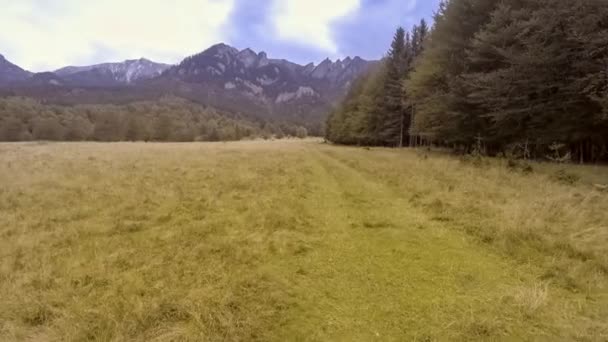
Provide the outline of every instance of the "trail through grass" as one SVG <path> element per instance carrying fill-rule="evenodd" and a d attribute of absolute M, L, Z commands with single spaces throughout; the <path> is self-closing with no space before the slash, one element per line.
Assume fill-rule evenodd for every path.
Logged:
<path fill-rule="evenodd" d="M 608 339 L 607 254 L 608 195 L 594 188 L 592 182 L 608 181 L 605 168 L 568 168 L 582 177 L 576 184 L 562 184 L 553 180 L 554 166 L 535 165 L 534 174 L 515 173 L 496 160 L 478 166 L 447 156 L 426 155 L 422 151 L 344 148 L 312 142 L 281 141 L 201 144 L 0 144 L 0 340 L 99 341 L 238 341 L 567 340 L 596 341 Z"/>

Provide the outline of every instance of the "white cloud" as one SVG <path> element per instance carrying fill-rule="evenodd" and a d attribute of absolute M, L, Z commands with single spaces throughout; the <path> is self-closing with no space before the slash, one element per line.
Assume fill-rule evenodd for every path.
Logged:
<path fill-rule="evenodd" d="M 234 5 L 234 0 L 58 0 L 54 1 L 40 0 L 8 0 L 8 4 L 4 0 L 0 12 L 0 51 L 20 66 L 36 71 L 49 70 L 67 65 L 89 63 L 102 54 L 107 57 L 123 59 L 144 57 L 159 61 L 176 62 L 184 56 L 194 53 L 222 40 L 221 27 L 229 17 Z"/>
<path fill-rule="evenodd" d="M 338 47 L 332 36 L 331 24 L 337 20 L 356 12 L 360 6 L 360 0 L 275 0 L 273 18 L 274 25 L 280 39 L 292 41 L 304 45 L 313 46 L 332 54 L 338 53 Z"/>

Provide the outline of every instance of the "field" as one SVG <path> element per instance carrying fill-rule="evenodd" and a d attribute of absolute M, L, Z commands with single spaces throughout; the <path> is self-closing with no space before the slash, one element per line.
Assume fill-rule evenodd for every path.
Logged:
<path fill-rule="evenodd" d="M 0 145 L 0 341 L 412 341 L 477 340 L 604 341 L 608 339 L 608 193 L 593 184 L 608 184 L 608 168 L 596 166 L 565 166 L 534 163 L 531 170 L 504 161 L 464 158 L 418 150 L 371 149 L 331 146 L 315 140 L 297 141 L 166 144 L 124 143 L 37 143 Z"/>

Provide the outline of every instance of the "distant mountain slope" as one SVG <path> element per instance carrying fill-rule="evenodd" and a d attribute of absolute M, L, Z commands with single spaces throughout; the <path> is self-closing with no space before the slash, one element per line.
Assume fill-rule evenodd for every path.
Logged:
<path fill-rule="evenodd" d="M 158 76 L 171 66 L 167 64 L 157 63 L 143 58 L 136 60 L 128 60 L 118 63 L 108 63 L 79 67 L 73 66 L 65 67 L 55 71 L 55 73 L 67 81 L 75 85 L 84 86 L 108 86 L 130 84 L 143 80 L 150 79 Z"/>
<path fill-rule="evenodd" d="M 319 64 L 302 65 L 282 59 L 270 59 L 264 51 L 257 53 L 250 49 L 239 50 L 225 44 L 217 44 L 202 52 L 186 58 L 177 65 L 171 66 L 154 62 L 144 59 L 79 67 L 66 67 L 53 72 L 32 74 L 6 61 L 4 69 L 0 69 L 0 79 L 10 80 L 0 84 L 0 96 L 12 95 L 34 97 L 50 103 L 65 104 L 96 104 L 113 103 L 120 104 L 136 101 L 154 100 L 166 95 L 176 96 L 226 111 L 259 119 L 289 122 L 304 125 L 313 132 L 319 131 L 328 112 L 346 93 L 353 81 L 369 69 L 375 62 L 366 61 L 358 57 L 334 61 L 327 59 Z"/>
<path fill-rule="evenodd" d="M 269 59 L 264 52 L 256 53 L 250 49 L 240 51 L 230 46 L 223 44 L 218 44 L 201 53 L 187 58 L 178 65 L 167 70 L 160 78 L 183 81 L 183 82 L 213 85 L 223 87 L 226 91 L 239 92 L 246 96 L 253 96 L 259 101 L 278 104 L 306 98 L 324 98 L 331 101 L 337 95 L 343 94 L 352 81 L 367 69 L 372 64 L 358 57 L 333 62 L 327 59 L 317 66 L 312 63 L 304 66 L 285 60 Z"/>
<path fill-rule="evenodd" d="M 6 60 L 4 56 L 0 54 L 0 85 L 6 85 L 10 84 L 14 82 L 18 82 L 26 80 L 32 75 L 31 73 Z"/>
<path fill-rule="evenodd" d="M 353 80 L 366 71 L 373 64 L 358 57 L 333 62 L 328 59 L 318 65 L 310 64 L 303 66 L 286 60 L 270 59 L 265 52 L 257 53 L 250 49 L 239 50 L 225 44 L 218 44 L 200 53 L 185 59 L 179 64 L 170 68 L 159 77 L 148 82 L 162 88 L 163 84 L 169 84 L 175 95 L 185 97 L 235 111 L 258 113 L 262 116 L 303 122 L 310 121 L 320 122 L 331 106 L 344 96 Z"/>

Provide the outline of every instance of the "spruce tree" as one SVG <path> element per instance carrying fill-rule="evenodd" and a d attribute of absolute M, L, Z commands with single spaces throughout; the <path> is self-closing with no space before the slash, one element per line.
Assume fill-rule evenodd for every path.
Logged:
<path fill-rule="evenodd" d="M 538 157 L 546 153 L 547 146 L 558 143 L 570 146 L 571 154 L 578 161 L 596 160 L 598 154 L 592 146 L 602 145 L 606 127 L 602 117 L 601 95 L 605 70 L 602 63 L 607 54 L 608 26 L 605 20 L 608 11 L 599 2 L 578 0 L 566 4 L 556 3 L 546 0 L 523 0 L 501 5 L 492 16 L 492 21 L 478 33 L 469 52 L 468 60 L 475 72 L 465 75 L 471 98 L 484 112 L 484 116 L 490 120 L 486 136 L 500 146 L 533 142 Z"/>
<path fill-rule="evenodd" d="M 411 30 L 411 36 L 401 29 L 396 32 L 388 54 L 378 70 L 357 82 L 339 109 L 333 113 L 328 121 L 328 137 L 333 141 L 350 144 L 376 144 L 394 146 L 406 143 L 410 125 L 415 134 L 430 135 L 436 143 L 463 148 L 467 151 L 479 147 L 482 152 L 495 153 L 519 147 L 530 157 L 543 157 L 557 146 L 571 155 L 573 160 L 584 162 L 608 159 L 608 8 L 603 0 L 574 0 L 567 2 L 556 2 L 552 0 L 452 0 L 441 2 L 431 31 L 423 20 Z"/>
<path fill-rule="evenodd" d="M 416 127 L 418 131 L 435 135 L 439 139 L 445 142 L 461 144 L 465 146 L 472 146 L 479 132 L 483 130 L 484 121 L 480 116 L 479 111 L 467 100 L 468 96 L 463 80 L 462 75 L 469 70 L 469 65 L 466 60 L 466 54 L 476 33 L 491 19 L 491 14 L 499 1 L 495 0 L 449 0 L 441 3 L 438 11 L 435 16 L 435 25 L 433 31 L 426 44 L 424 52 L 405 87 L 416 107 Z"/>
<path fill-rule="evenodd" d="M 400 132 L 405 111 L 402 96 L 402 84 L 405 77 L 408 66 L 407 46 L 410 45 L 410 37 L 401 26 L 395 33 L 390 49 L 386 58 L 386 79 L 384 85 L 383 103 L 381 108 L 376 117 L 376 121 L 374 124 L 375 138 L 380 145 L 395 146 L 399 144 Z"/>

